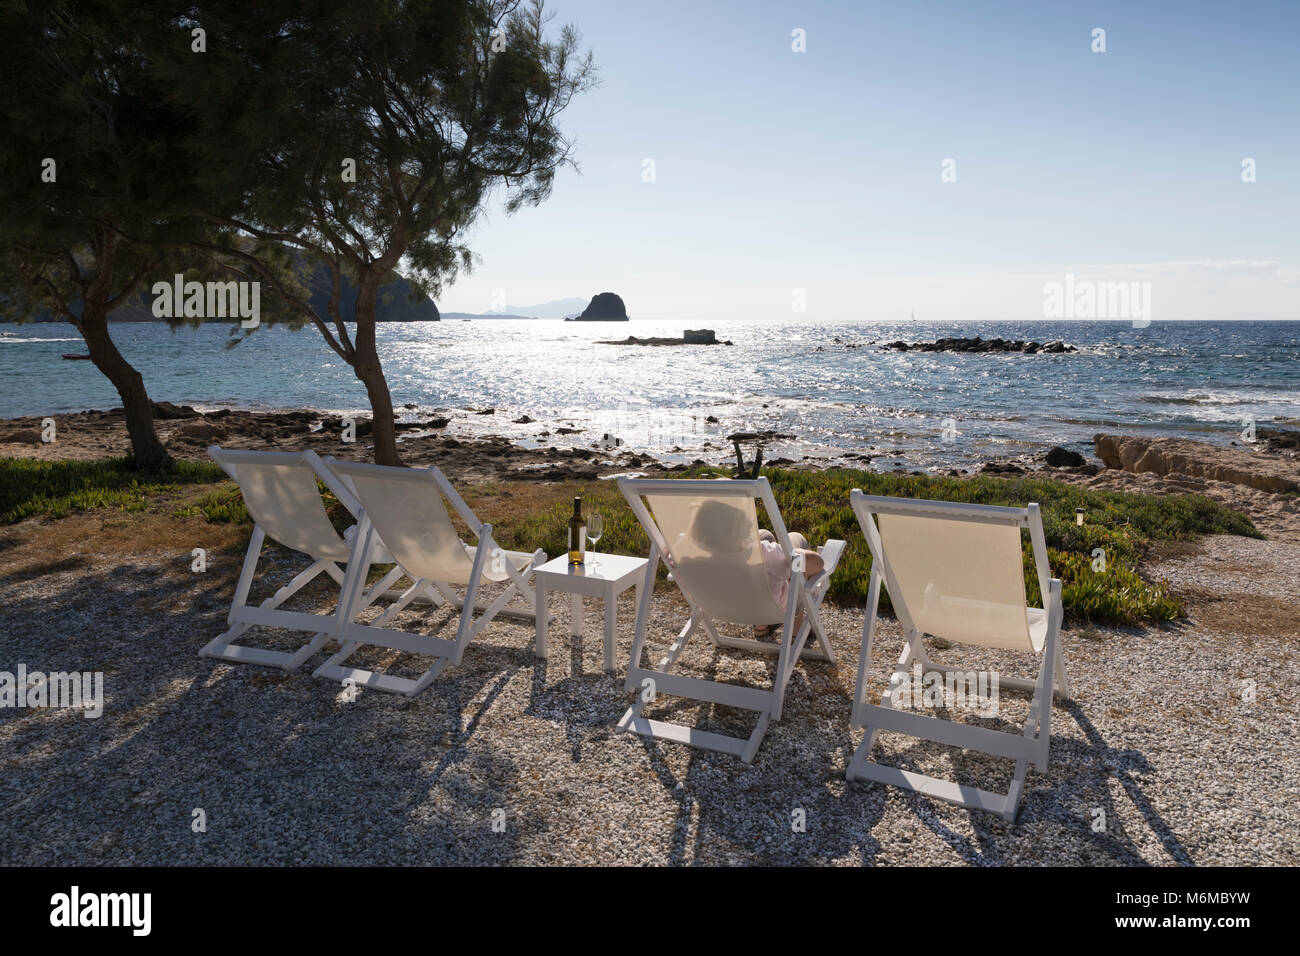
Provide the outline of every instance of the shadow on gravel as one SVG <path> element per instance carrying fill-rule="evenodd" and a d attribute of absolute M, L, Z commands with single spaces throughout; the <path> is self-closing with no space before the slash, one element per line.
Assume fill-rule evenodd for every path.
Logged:
<path fill-rule="evenodd" d="M 589 670 L 585 669 L 584 656 L 589 638 L 585 635 L 571 637 L 569 619 L 557 615 L 550 623 L 549 658 L 543 659 L 535 657 L 531 644 L 527 650 L 531 675 L 527 714 L 562 728 L 573 763 L 582 762 L 584 744 L 606 739 L 613 731 L 613 727 L 627 706 L 621 677 L 614 677 L 599 667 Z M 548 678 L 553 670 L 571 675 L 548 685 Z M 567 661 L 559 660 L 561 648 L 567 648 Z M 603 647 L 602 638 L 594 641 L 597 654 Z M 620 660 L 615 662 L 625 668 L 626 663 Z"/>
<path fill-rule="evenodd" d="M 868 788 L 888 792 L 891 799 L 900 801 L 966 863 L 977 865 L 1019 864 L 1148 866 L 1136 843 L 1123 829 L 1107 783 L 1112 778 L 1118 781 L 1176 864 L 1190 866 L 1195 863 L 1147 797 L 1133 774 L 1149 773 L 1152 768 L 1140 750 L 1110 748 L 1074 700 L 1056 705 L 1056 710 L 1073 716 L 1088 743 L 1054 734 L 1047 775 L 1030 768 L 1014 825 L 986 812 L 968 810 L 909 791 L 855 782 L 849 790 Z M 882 755 L 879 741 L 873 753 L 883 763 L 909 770 L 939 775 L 994 792 L 1005 792 L 1011 780 L 1013 761 L 917 739 L 905 747 Z M 969 821 L 974 838 L 960 834 L 953 824 L 964 818 Z M 1001 730 L 1018 731 L 1013 720 Z M 1094 832 L 1093 822 L 1103 823 L 1105 828 Z M 890 742 L 909 739 L 889 734 Z"/>
<path fill-rule="evenodd" d="M 880 846 L 870 832 L 885 809 L 881 792 L 846 788 L 842 775 L 832 769 L 831 753 L 849 739 L 849 694 L 832 683 L 833 668 L 810 662 L 811 671 L 796 670 L 786 690 L 783 720 L 771 722 L 751 766 L 736 757 L 639 736 L 652 772 L 675 805 L 676 818 L 665 856 L 668 864 L 822 865 L 847 858 L 870 865 Z M 759 715 L 743 709 L 667 697 L 646 708 L 647 716 L 742 738 L 752 733 Z M 829 742 L 829 747 L 811 745 L 807 734 L 795 732 L 795 726 L 815 721 L 820 729 L 815 738 Z M 723 652 L 714 652 L 699 677 L 714 681 Z M 687 753 L 685 772 L 676 772 L 674 754 Z M 615 721 L 633 700 L 632 693 L 621 696 Z"/>
<path fill-rule="evenodd" d="M 1194 866 L 1195 862 L 1169 826 L 1150 801 L 1134 774 L 1148 773 L 1152 769 L 1144 754 L 1134 749 L 1118 749 L 1110 747 L 1075 700 L 1059 706 L 1071 715 L 1091 745 L 1084 754 L 1101 765 L 1102 777 L 1097 790 L 1098 805 L 1105 809 L 1107 820 L 1118 820 L 1104 779 L 1111 776 L 1122 786 L 1135 807 L 1169 854 L 1173 863 L 1182 866 Z M 1119 862 L 1129 865 L 1146 865 L 1132 841 L 1123 833 L 1112 834 L 1109 829 L 1104 833 L 1091 834 L 1103 845 L 1111 847 Z M 1080 749 L 1076 743 L 1071 749 Z"/>
<path fill-rule="evenodd" d="M 482 718 L 520 663 L 517 653 L 479 655 L 473 667 L 458 667 L 441 678 L 442 692 L 412 700 L 371 691 L 345 703 L 328 683 L 310 677 L 321 656 L 289 676 L 261 667 L 214 662 L 197 657 L 199 648 L 224 628 L 234 574 L 189 575 L 188 556 L 166 567 L 118 563 L 109 571 L 52 571 L 38 582 L 9 582 L 0 616 L 0 669 L 104 671 L 104 714 L 96 720 L 70 710 L 3 709 L 0 713 L 0 804 L 19 839 L 3 840 L 0 862 L 11 864 L 217 864 L 430 863 L 492 865 L 508 862 L 517 854 L 519 835 L 535 822 L 521 819 L 508 802 L 518 774 L 513 762 L 488 748 L 466 748 Z"/>

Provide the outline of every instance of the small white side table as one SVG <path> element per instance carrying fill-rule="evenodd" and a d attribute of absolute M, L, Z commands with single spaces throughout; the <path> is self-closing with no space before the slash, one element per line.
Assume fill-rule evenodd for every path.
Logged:
<path fill-rule="evenodd" d="M 548 656 L 547 638 L 546 590 L 550 589 L 568 592 L 571 596 L 572 637 L 581 635 L 584 596 L 602 597 L 604 601 L 604 670 L 615 671 L 616 615 L 618 595 L 630 585 L 635 585 L 638 607 L 647 563 L 647 558 L 586 552 L 584 564 L 570 565 L 566 553 L 536 568 L 534 581 L 538 608 L 535 655 L 544 658 Z"/>

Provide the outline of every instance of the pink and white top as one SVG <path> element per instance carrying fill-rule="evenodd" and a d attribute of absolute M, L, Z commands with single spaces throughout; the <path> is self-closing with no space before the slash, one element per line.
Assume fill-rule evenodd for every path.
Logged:
<path fill-rule="evenodd" d="M 761 540 L 760 545 L 762 549 L 765 568 L 770 589 L 776 602 L 781 609 L 786 610 L 791 565 L 780 544 L 775 541 Z"/>

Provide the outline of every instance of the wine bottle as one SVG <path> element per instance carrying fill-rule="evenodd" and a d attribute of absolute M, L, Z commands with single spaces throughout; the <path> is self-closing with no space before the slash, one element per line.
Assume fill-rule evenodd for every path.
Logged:
<path fill-rule="evenodd" d="M 580 564 L 584 563 L 586 530 L 581 513 L 581 497 L 575 497 L 573 514 L 568 523 L 569 545 L 569 564 Z"/>

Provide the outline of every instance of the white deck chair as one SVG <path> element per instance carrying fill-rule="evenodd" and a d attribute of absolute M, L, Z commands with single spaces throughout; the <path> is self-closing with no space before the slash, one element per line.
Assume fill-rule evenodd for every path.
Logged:
<path fill-rule="evenodd" d="M 345 577 L 338 564 L 348 562 L 351 546 L 337 534 L 328 517 L 316 483 L 319 477 L 354 515 L 361 509 L 354 495 L 332 476 L 314 452 L 296 453 L 225 450 L 213 445 L 207 452 L 239 485 L 244 502 L 255 523 L 228 618 L 229 628 L 199 651 L 202 657 L 276 667 L 292 672 L 324 645 L 335 632 L 343 597 L 329 615 L 283 610 L 280 606 L 323 572 L 341 586 Z M 246 603 L 264 542 L 268 537 L 288 548 L 309 555 L 313 562 L 259 606 L 251 607 Z M 238 645 L 234 642 L 255 625 L 311 632 L 313 637 L 295 651 L 287 652 Z M 385 594 L 400 574 L 391 574 L 359 599 L 366 606 Z"/>
<path fill-rule="evenodd" d="M 467 644 L 497 615 L 536 621 L 535 595 L 530 583 L 534 569 L 547 560 L 544 552 L 523 553 L 500 549 L 493 538 L 491 525 L 480 522 L 438 467 L 419 469 L 342 462 L 327 457 L 325 466 L 358 497 L 362 510 L 354 546 L 362 555 L 377 539 L 413 584 L 369 626 L 356 622 L 362 606 L 344 608 L 338 635 L 342 648 L 315 671 L 315 676 L 411 696 L 423 691 L 448 664 L 459 663 Z M 439 607 L 446 603 L 461 611 L 456 639 L 450 640 L 400 631 L 386 626 L 410 601 L 424 599 Z M 436 657 L 435 662 L 417 678 L 409 679 L 345 665 L 346 660 L 363 644 Z M 361 600 L 368 571 L 368 561 L 353 561 L 344 591 L 351 601 Z M 474 547 L 463 543 L 453 525 L 443 499 L 450 503 L 478 541 Z M 475 603 L 480 584 L 485 581 L 510 583 L 501 594 L 484 606 Z M 518 593 L 528 610 L 506 609 L 506 605 Z M 462 596 L 453 592 L 452 585 L 464 587 Z"/>
<path fill-rule="evenodd" d="M 1025 509 L 864 495 L 856 488 L 849 497 L 873 557 L 866 619 L 851 722 L 868 730 L 852 759 L 845 776 L 899 786 L 968 807 L 991 811 L 1011 821 L 1015 818 L 1028 762 L 1046 772 L 1049 751 L 1052 696 L 1070 697 L 1061 644 L 1061 581 L 1051 578 L 1039 506 L 1031 503 Z M 1030 712 L 1020 735 L 898 710 L 896 693 L 915 660 L 926 671 L 955 672 L 963 669 L 930 662 L 922 645 L 925 633 L 959 644 L 1020 651 L 1041 656 L 1036 680 L 1000 676 L 999 687 L 1032 692 Z M 1009 792 L 1000 794 L 874 763 L 867 759 L 879 730 L 895 732 L 1016 760 Z M 882 579 L 906 638 L 904 649 L 879 706 L 865 703 L 865 697 Z M 1045 610 L 1027 605 L 1020 529 L 1028 529 Z"/>
<path fill-rule="evenodd" d="M 651 550 L 637 615 L 626 689 L 640 692 L 636 702 L 621 718 L 617 728 L 738 756 L 745 763 L 751 762 L 771 720 L 779 720 L 786 686 L 799 658 L 834 662 L 834 655 L 821 623 L 820 607 L 846 542 L 832 539 L 819 549 L 825 564 L 823 572 L 808 579 L 792 560 L 786 610 L 782 610 L 772 596 L 759 542 L 755 500 L 762 500 L 777 539 L 788 557 L 794 551 L 766 477 L 750 480 L 618 479 L 619 487 L 650 538 Z M 715 645 L 777 655 L 776 675 L 771 689 L 749 688 L 669 673 L 690 638 L 701 627 Z M 747 740 L 643 718 L 645 681 L 652 681 L 654 692 L 757 711 L 758 725 Z M 640 666 L 658 560 L 663 560 L 690 608 L 690 616 L 666 655 L 654 670 Z M 780 644 L 721 635 L 714 624 L 721 621 L 747 625 L 784 624 Z M 702 543 L 697 519 L 704 508 L 711 509 L 710 527 L 728 532 L 721 537 L 711 531 Z M 795 615 L 802 608 L 804 621 L 798 634 L 792 634 Z M 817 647 L 804 647 L 809 632 L 816 636 Z"/>

